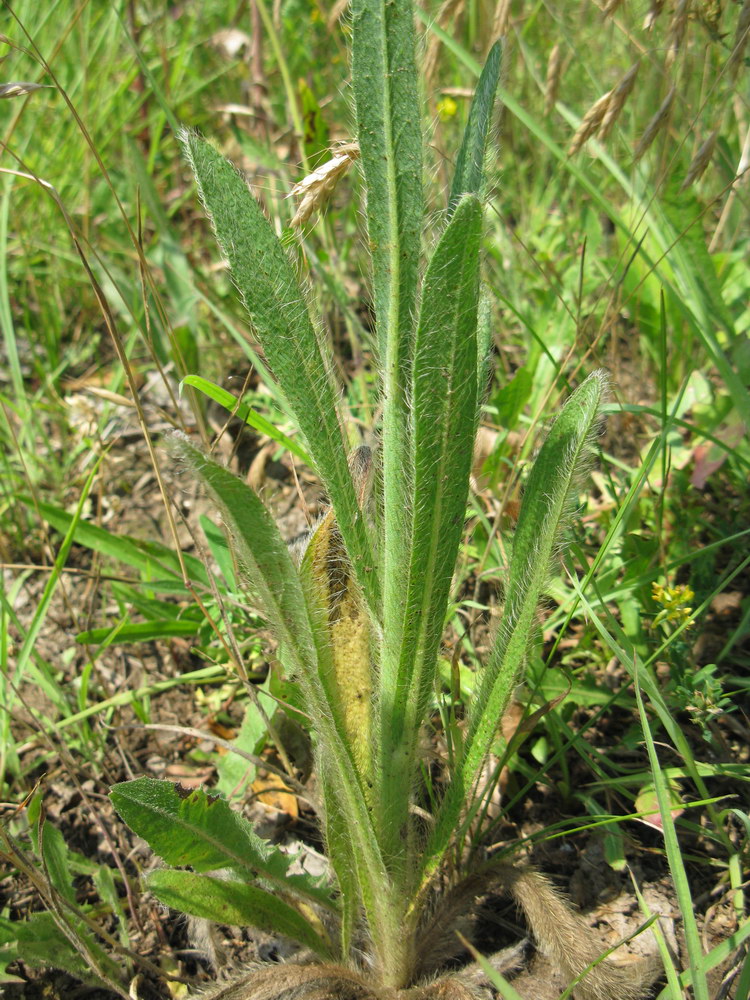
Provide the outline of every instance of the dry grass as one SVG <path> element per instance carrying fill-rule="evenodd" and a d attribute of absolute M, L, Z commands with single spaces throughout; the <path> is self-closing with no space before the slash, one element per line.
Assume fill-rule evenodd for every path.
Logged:
<path fill-rule="evenodd" d="M 727 66 L 731 79 L 735 79 L 743 63 L 744 52 L 750 35 L 750 0 L 744 0 L 739 16 L 732 49 Z"/>
<path fill-rule="evenodd" d="M 348 171 L 351 165 L 359 156 L 359 146 L 355 141 L 339 145 L 333 152 L 332 158 L 321 165 L 294 186 L 287 197 L 301 196 L 301 200 L 291 223 L 291 227 L 300 227 L 306 223 L 314 212 L 318 211 L 328 199 L 341 179 Z"/>
<path fill-rule="evenodd" d="M 511 7 L 510 0 L 498 0 L 494 16 L 491 34 L 492 38 L 504 37 L 507 33 L 510 19 Z"/>
<path fill-rule="evenodd" d="M 609 136 L 621 113 L 628 97 L 634 87 L 640 64 L 636 62 L 623 76 L 613 90 L 598 130 L 598 138 L 603 141 Z"/>
<path fill-rule="evenodd" d="M 665 60 L 665 65 L 668 69 L 675 63 L 685 40 L 690 6 L 689 0 L 678 0 L 671 18 L 668 31 L 668 45 Z"/>
<path fill-rule="evenodd" d="M 720 133 L 720 128 L 715 128 L 701 144 L 697 150 L 691 161 L 685 178 L 681 186 L 681 191 L 687 188 L 703 175 L 709 164 L 713 155 L 717 139 Z"/>
<path fill-rule="evenodd" d="M 649 31 L 653 28 L 656 21 L 662 12 L 664 5 L 664 0 L 652 0 L 649 10 L 644 20 L 643 29 Z"/>
<path fill-rule="evenodd" d="M 436 34 L 432 33 L 428 38 L 422 63 L 422 73 L 428 94 L 432 92 L 432 83 L 437 70 L 439 57 L 442 51 L 442 42 Z M 444 0 L 435 17 L 435 23 L 442 29 L 447 30 L 451 23 L 457 27 L 465 7 L 465 0 Z"/>
<path fill-rule="evenodd" d="M 549 116 L 554 108 L 558 96 L 560 84 L 562 76 L 562 52 L 561 45 L 557 42 L 550 53 L 547 68 L 545 87 L 545 100 L 544 113 L 545 117 Z"/>
<path fill-rule="evenodd" d="M 673 84 L 668 93 L 657 110 L 648 123 L 634 151 L 634 162 L 639 161 L 653 143 L 657 136 L 668 124 L 676 93 L 676 89 Z"/>

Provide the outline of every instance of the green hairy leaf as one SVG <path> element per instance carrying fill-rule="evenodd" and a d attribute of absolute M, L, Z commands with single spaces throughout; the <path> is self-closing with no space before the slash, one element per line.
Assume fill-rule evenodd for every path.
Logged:
<path fill-rule="evenodd" d="M 600 408 L 607 381 L 605 372 L 594 372 L 565 403 L 535 461 L 525 490 L 514 541 L 503 619 L 480 684 L 472 700 L 469 728 L 460 765 L 440 809 L 439 818 L 423 860 L 423 870 L 434 870 L 451 838 L 460 813 L 495 738 L 499 724 L 523 666 L 534 625 L 534 618 L 549 572 L 550 562 L 567 525 L 581 475 L 587 466 L 590 449 L 599 419 Z"/>
<path fill-rule="evenodd" d="M 294 670 L 307 685 L 314 684 L 317 668 L 317 655 L 301 586 L 287 548 L 271 515 L 252 489 L 230 472 L 206 456 L 182 436 L 175 435 L 169 444 L 176 456 L 187 464 L 203 483 L 220 509 L 248 582 L 264 614 L 284 646 L 284 652 Z"/>
<path fill-rule="evenodd" d="M 335 872 L 340 892 L 341 913 L 340 936 L 341 950 L 343 954 L 348 954 L 352 941 L 361 903 L 362 889 L 358 875 L 354 841 L 349 835 L 346 810 L 342 808 L 324 760 L 321 759 L 320 780 L 326 807 L 323 819 L 323 826 L 327 849 L 327 856 Z"/>
<path fill-rule="evenodd" d="M 382 779 L 385 828 L 398 831 L 408 811 L 414 753 L 434 682 L 437 652 L 443 629 L 448 596 L 464 520 L 477 407 L 477 318 L 482 211 L 478 198 L 467 194 L 457 207 L 436 248 L 425 277 L 413 368 L 413 490 L 409 513 L 409 560 L 396 622 L 386 618 L 387 635 L 398 660 L 393 669 L 389 661 L 390 647 L 386 645 L 381 690 L 381 706 L 384 721 Z M 388 806 L 392 801 L 395 815 Z"/>
<path fill-rule="evenodd" d="M 15 956 L 31 966 L 47 966 L 64 970 L 73 976 L 95 987 L 105 986 L 110 988 L 121 979 L 121 971 L 89 933 L 81 920 L 71 920 L 68 933 L 64 932 L 52 912 L 36 912 L 26 920 L 10 920 L 0 916 L 0 943 L 13 942 Z M 72 935 L 77 936 L 82 944 L 81 948 L 76 947 L 71 940 Z M 121 991 L 120 996 L 127 997 L 126 991 Z"/>
<path fill-rule="evenodd" d="M 366 803 L 364 792 L 353 765 L 352 750 L 338 721 L 342 713 L 330 702 L 331 690 L 319 672 L 326 664 L 326 644 L 321 635 L 313 631 L 299 577 L 276 525 L 261 501 L 248 486 L 197 450 L 184 438 L 177 436 L 173 440 L 174 451 L 187 462 L 207 487 L 219 507 L 236 547 L 237 554 L 264 613 L 280 641 L 279 659 L 302 682 L 308 701 L 306 708 L 313 719 L 330 766 L 331 782 L 342 802 L 342 811 L 347 817 L 351 836 L 358 846 L 360 860 L 365 861 L 360 870 L 360 877 L 377 882 L 384 863 L 373 830 L 373 820 Z M 377 910 L 383 902 L 371 884 L 362 888 L 364 900 Z"/>
<path fill-rule="evenodd" d="M 567 401 L 551 429 L 534 463 L 525 489 L 513 543 L 513 553 L 506 599 L 512 616 L 530 591 L 539 595 L 548 575 L 550 560 L 560 540 L 561 533 L 567 526 L 572 505 L 577 501 L 576 491 L 583 472 L 588 466 L 591 448 L 599 425 L 601 404 L 608 382 L 606 373 L 599 371 L 590 375 Z"/>
<path fill-rule="evenodd" d="M 263 212 L 238 171 L 208 143 L 185 129 L 180 136 L 198 183 L 200 194 L 272 369 L 308 443 L 310 455 L 326 485 L 357 576 L 374 613 L 379 605 L 379 593 L 370 541 L 359 511 L 347 460 L 348 446 L 339 413 L 339 393 L 332 374 L 330 359 L 323 349 L 309 316 L 294 269 Z"/>
<path fill-rule="evenodd" d="M 146 885 L 162 903 L 182 912 L 224 924 L 235 926 L 252 926 L 268 934 L 282 934 L 303 944 L 322 958 L 332 958 L 330 944 L 319 921 L 315 920 L 319 930 L 313 926 L 314 915 L 310 910 L 310 920 L 278 896 L 252 885 L 227 878 L 213 877 L 184 871 L 156 870 L 147 876 Z"/>
<path fill-rule="evenodd" d="M 71 903 L 75 903 L 75 892 L 73 888 L 73 880 L 68 861 L 68 850 L 61 832 L 46 820 L 40 825 L 39 836 L 40 851 L 45 868 L 51 883 L 63 897 Z"/>
<path fill-rule="evenodd" d="M 549 433 L 535 461 L 525 489 L 514 540 L 504 615 L 499 633 L 487 664 L 483 681 L 474 704 L 467 756 L 484 752 L 473 748 L 472 738 L 481 748 L 491 736 L 487 730 L 483 740 L 478 733 L 489 728 L 484 720 L 494 715 L 496 719 L 504 712 L 516 677 L 523 665 L 537 607 L 549 574 L 550 562 L 569 523 L 582 474 L 588 466 L 591 448 L 599 422 L 601 401 L 608 381 L 604 372 L 594 372 L 567 401 Z"/>
<path fill-rule="evenodd" d="M 502 46 L 498 39 L 492 46 L 479 79 L 473 100 L 461 147 L 456 162 L 455 172 L 449 200 L 449 214 L 454 211 L 462 195 L 466 193 L 480 194 L 484 180 L 484 167 L 489 133 L 499 80 Z"/>
<path fill-rule="evenodd" d="M 208 795 L 202 788 L 187 792 L 170 782 L 143 777 L 113 786 L 110 797 L 118 813 L 133 830 L 147 841 L 154 852 L 170 865 L 190 866 L 200 873 L 226 868 L 242 869 L 252 877 L 260 877 L 287 891 L 296 893 L 330 909 L 336 909 L 327 891 L 316 886 L 305 876 L 287 874 L 291 859 L 257 835 L 250 824 L 221 797 Z"/>
<path fill-rule="evenodd" d="M 382 388 L 383 526 L 382 561 L 383 619 L 398 615 L 408 548 L 401 522 L 403 510 L 408 509 L 411 491 L 409 442 L 410 416 L 408 400 L 409 373 L 413 355 L 417 293 L 423 214 L 421 112 L 418 99 L 413 10 L 410 0 L 352 0 L 352 47 L 353 89 L 361 160 L 366 178 L 368 234 L 373 266 L 373 287 Z"/>
<path fill-rule="evenodd" d="M 386 365 L 386 382 L 401 376 L 401 366 L 409 361 L 423 221 L 421 108 L 418 99 L 413 10 L 409 0 L 353 0 L 351 9 L 353 25 L 352 42 L 353 85 L 359 145 L 367 186 L 368 233 L 373 260 L 374 294 L 382 364 Z"/>

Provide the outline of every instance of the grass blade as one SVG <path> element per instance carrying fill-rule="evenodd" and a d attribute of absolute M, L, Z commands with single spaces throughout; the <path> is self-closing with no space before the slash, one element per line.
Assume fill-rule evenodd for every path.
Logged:
<path fill-rule="evenodd" d="M 75 635 L 75 642 L 82 644 L 98 644 L 106 642 L 108 646 L 114 643 L 132 643 L 145 642 L 168 638 L 194 636 L 201 630 L 202 621 L 180 620 L 167 621 L 159 620 L 154 620 L 127 625 L 111 627 L 107 626 L 83 631 Z"/>
<path fill-rule="evenodd" d="M 658 802 L 667 857 L 677 896 L 682 917 L 690 968 L 692 972 L 692 984 L 695 1000 L 709 1000 L 709 993 L 704 964 L 705 959 L 695 915 L 693 902 L 671 810 L 673 806 L 657 754 L 640 687 L 638 670 L 635 666 L 634 686 L 640 719 L 649 758 L 654 786 Z"/>
<path fill-rule="evenodd" d="M 42 517 L 56 530 L 65 534 L 72 530 L 72 540 L 92 550 L 138 570 L 145 580 L 153 581 L 160 580 L 166 585 L 173 586 L 179 582 L 179 590 L 185 592 L 178 558 L 174 551 L 160 543 L 144 541 L 124 535 L 116 535 L 107 530 L 71 514 L 51 504 L 39 501 L 34 505 Z M 183 558 L 191 580 L 205 588 L 209 587 L 208 574 L 200 560 L 186 553 Z M 18 500 L 29 505 L 35 502 L 22 495 Z"/>
<path fill-rule="evenodd" d="M 271 422 L 223 388 L 200 376 L 194 375 L 187 375 L 180 384 L 194 387 L 222 406 L 228 411 L 251 427 L 275 441 L 284 447 L 306 464 L 312 467 L 312 461 L 298 443 L 277 429 Z"/>
<path fill-rule="evenodd" d="M 24 673 L 32 660 L 35 646 L 66 563 L 81 520 L 83 510 L 99 469 L 101 457 L 95 463 L 85 483 L 73 515 L 69 515 L 65 535 L 55 558 L 54 563 L 18 654 L 13 678 L 14 686 L 20 687 Z M 65 714 L 65 695 L 53 679 L 40 672 L 37 675 L 42 687 Z"/>
<path fill-rule="evenodd" d="M 750 938 L 750 919 L 745 919 L 735 932 L 708 952 L 702 964 L 705 970 L 711 970 L 719 967 Z M 748 1000 L 750 983 L 750 956 L 745 952 L 743 967 L 737 980 L 734 994 L 735 1000 Z M 694 970 L 689 968 L 680 974 L 679 981 L 683 991 L 692 985 Z M 670 987 L 666 986 L 658 995 L 656 1000 L 675 1000 L 675 996 L 670 993 Z M 677 995 L 682 1000 L 683 993 Z"/>

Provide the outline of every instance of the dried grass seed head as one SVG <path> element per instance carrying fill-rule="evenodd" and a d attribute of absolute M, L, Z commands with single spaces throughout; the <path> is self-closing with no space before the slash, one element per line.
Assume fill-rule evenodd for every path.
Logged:
<path fill-rule="evenodd" d="M 584 116 L 571 141 L 568 151 L 568 156 L 572 156 L 580 150 L 583 146 L 598 130 L 604 118 L 612 98 L 613 91 L 610 90 L 600 97 L 589 109 Z"/>
<path fill-rule="evenodd" d="M 707 28 L 713 37 L 718 40 L 719 36 L 719 28 L 722 12 L 722 6 L 723 0 L 700 0 L 698 15 L 701 21 Z"/>
<path fill-rule="evenodd" d="M 684 190 L 701 177 L 707 168 L 713 155 L 720 129 L 718 126 L 709 135 L 699 147 L 690 163 L 686 176 L 681 186 L 680 190 Z"/>
<path fill-rule="evenodd" d="M 510 9 L 511 5 L 510 0 L 498 0 L 494 15 L 491 33 L 491 38 L 502 38 L 507 34 L 510 18 Z"/>
<path fill-rule="evenodd" d="M 0 85 L 0 99 L 7 99 L 21 96 L 25 96 L 39 89 L 55 89 L 51 85 L 47 85 L 23 81 L 11 82 Z"/>
<path fill-rule="evenodd" d="M 287 197 L 294 195 L 302 198 L 291 223 L 292 227 L 301 227 L 310 217 L 328 199 L 340 180 L 348 171 L 351 165 L 359 156 L 359 145 L 355 142 L 349 142 L 341 145 L 332 151 L 332 157 L 294 185 Z"/>
<path fill-rule="evenodd" d="M 634 151 L 634 162 L 638 161 L 645 153 L 662 130 L 667 127 L 677 88 L 673 84 L 668 93 L 655 113 L 648 123 L 644 132 Z"/>
<path fill-rule="evenodd" d="M 598 138 L 603 141 L 608 137 L 620 115 L 626 101 L 634 86 L 640 65 L 637 61 L 623 76 L 611 92 L 611 98 L 607 106 L 598 130 Z"/>
<path fill-rule="evenodd" d="M 665 61 L 665 67 L 670 68 L 676 60 L 683 45 L 685 39 L 691 0 L 678 0 L 672 15 L 668 30 L 668 44 Z"/>
<path fill-rule="evenodd" d="M 650 6 L 643 23 L 643 29 L 650 32 L 653 28 L 656 21 L 662 12 L 664 7 L 664 0 L 651 0 Z"/>

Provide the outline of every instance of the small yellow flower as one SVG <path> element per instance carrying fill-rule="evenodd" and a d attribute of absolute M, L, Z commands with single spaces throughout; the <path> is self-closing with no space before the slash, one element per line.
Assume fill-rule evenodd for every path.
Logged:
<path fill-rule="evenodd" d="M 444 122 L 455 116 L 458 108 L 457 102 L 452 98 L 448 96 L 444 96 L 437 104 L 437 110 L 440 120 Z"/>
<path fill-rule="evenodd" d="M 656 627 L 664 622 L 669 622 L 679 625 L 685 624 L 689 626 L 693 624 L 692 613 L 692 606 L 687 606 L 695 597 L 694 591 L 687 585 L 683 585 L 672 587 L 653 582 L 652 587 L 652 595 L 655 601 L 662 606 L 662 610 L 655 617 L 652 627 Z"/>

